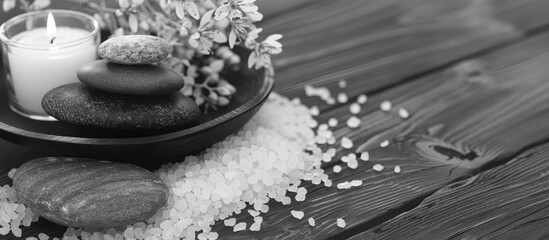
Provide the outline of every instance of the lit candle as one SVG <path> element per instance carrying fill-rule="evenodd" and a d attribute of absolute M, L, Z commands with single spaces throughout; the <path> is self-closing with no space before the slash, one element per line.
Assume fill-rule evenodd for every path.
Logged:
<path fill-rule="evenodd" d="M 6 71 L 11 77 L 10 86 L 11 108 L 20 114 L 34 119 L 45 120 L 52 120 L 42 109 L 41 100 L 48 91 L 58 86 L 78 81 L 76 71 L 80 66 L 97 58 L 96 50 L 99 39 L 99 35 L 96 22 L 90 17 L 93 23 L 87 25 L 94 25 L 95 29 L 80 28 L 75 26 L 76 21 L 71 21 L 71 13 L 82 17 L 82 13 L 60 10 L 55 10 L 47 14 L 46 27 L 29 27 L 27 22 L 27 29 L 10 37 L 8 43 L 12 44 L 7 51 L 7 57 L 3 59 L 9 63 L 5 63 Z M 59 16 L 67 26 L 57 26 L 54 17 Z"/>

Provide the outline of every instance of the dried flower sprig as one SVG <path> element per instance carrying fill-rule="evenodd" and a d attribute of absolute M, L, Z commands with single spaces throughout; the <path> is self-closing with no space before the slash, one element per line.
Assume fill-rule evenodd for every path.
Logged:
<path fill-rule="evenodd" d="M 97 3 L 92 1 L 70 0 L 81 5 L 86 10 L 92 12 L 102 27 L 108 29 L 113 35 L 138 34 L 147 34 L 160 36 L 169 42 L 173 49 L 171 57 L 160 64 L 175 70 L 182 75 L 187 85 L 181 91 L 186 95 L 192 97 L 198 105 L 202 106 L 206 109 L 227 105 L 236 90 L 224 77 L 227 72 L 238 70 L 241 58 L 232 50 L 236 46 L 242 46 L 252 51 L 248 59 L 248 67 L 257 69 L 264 68 L 268 71 L 272 72 L 271 54 L 282 53 L 282 45 L 279 41 L 283 35 L 277 34 L 269 36 L 262 41 L 258 40 L 261 29 L 254 24 L 264 18 L 254 0 L 118 0 L 118 8 L 108 7 L 103 0 Z M 36 0 L 31 3 L 27 0 L 19 0 L 24 10 L 29 11 L 47 7 L 49 0 Z M 4 11 L 15 8 L 15 0 L 4 0 Z"/>

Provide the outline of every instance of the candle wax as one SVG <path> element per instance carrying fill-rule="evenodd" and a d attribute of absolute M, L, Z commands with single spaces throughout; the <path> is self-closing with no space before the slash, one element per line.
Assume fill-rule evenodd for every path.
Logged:
<path fill-rule="evenodd" d="M 33 49 L 12 47 L 8 53 L 8 58 L 13 88 L 18 105 L 27 111 L 37 114 L 45 114 L 42 108 L 41 102 L 43 97 L 49 90 L 62 85 L 78 81 L 76 74 L 77 69 L 84 64 L 97 59 L 96 47 L 93 38 L 75 45 L 58 47 L 58 44 L 70 42 L 76 40 L 81 39 L 90 34 L 90 32 L 82 29 L 63 27 L 57 27 L 57 36 L 52 44 L 50 44 L 45 28 L 38 28 L 23 32 L 14 36 L 13 40 L 20 43 L 31 44 L 41 49 Z"/>

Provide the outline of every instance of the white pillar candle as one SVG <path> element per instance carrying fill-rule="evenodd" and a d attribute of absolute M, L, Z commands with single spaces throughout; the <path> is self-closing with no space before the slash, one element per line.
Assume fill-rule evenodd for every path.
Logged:
<path fill-rule="evenodd" d="M 97 58 L 95 45 L 93 39 L 73 46 L 60 48 L 56 47 L 57 44 L 69 42 L 87 36 L 91 32 L 81 29 L 63 27 L 57 29 L 58 36 L 55 41 L 47 50 L 21 49 L 14 48 L 12 52 L 8 53 L 8 57 L 9 65 L 13 81 L 12 80 L 13 89 L 19 105 L 23 108 L 31 112 L 45 114 L 42 108 L 41 101 L 46 92 L 56 87 L 73 82 L 78 82 L 76 75 L 77 69 L 84 64 Z M 13 37 L 13 40 L 21 43 L 34 44 L 48 44 L 48 40 L 45 28 L 39 28 L 23 32 Z"/>
<path fill-rule="evenodd" d="M 11 93 L 11 105 L 14 111 L 31 118 L 43 120 L 50 120 L 48 116 L 44 111 L 41 104 L 43 96 L 51 89 L 69 83 L 78 82 L 76 74 L 78 68 L 84 64 L 97 59 L 98 30 L 94 30 L 94 36 L 90 29 L 78 28 L 75 23 L 84 21 L 81 13 L 62 10 L 53 10 L 54 14 L 49 13 L 46 24 L 35 27 L 27 25 L 26 29 L 13 35 L 9 38 L 5 54 L 7 65 L 11 78 L 9 82 Z M 61 26 L 57 27 L 54 20 L 56 12 L 62 20 Z M 90 16 L 92 23 L 88 24 L 97 27 Z M 29 16 L 28 19 L 35 19 L 37 16 Z M 41 19 L 45 20 L 43 14 Z"/>

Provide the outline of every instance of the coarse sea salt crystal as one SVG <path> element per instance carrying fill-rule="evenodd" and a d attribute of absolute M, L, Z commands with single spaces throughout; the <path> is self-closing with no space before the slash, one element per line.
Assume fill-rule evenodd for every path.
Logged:
<path fill-rule="evenodd" d="M 376 164 L 373 166 L 373 170 L 380 172 L 381 171 L 384 169 L 384 166 L 380 164 Z"/>
<path fill-rule="evenodd" d="M 357 103 L 352 103 L 349 108 L 350 112 L 350 113 L 355 114 L 355 115 L 360 113 L 361 109 L 360 105 Z"/>
<path fill-rule="evenodd" d="M 298 219 L 302 219 L 304 217 L 304 213 L 305 212 L 301 211 L 292 210 L 291 213 L 292 216 Z"/>
<path fill-rule="evenodd" d="M 345 219 L 340 218 L 339 217 L 336 221 L 338 227 L 343 228 L 345 228 L 346 224 L 347 223 L 343 220 Z"/>
<path fill-rule="evenodd" d="M 360 155 L 360 159 L 363 161 L 368 161 L 370 159 L 369 152 L 362 152 Z"/>
<path fill-rule="evenodd" d="M 362 185 L 363 183 L 363 181 L 361 180 L 352 180 L 349 184 L 353 187 L 357 187 Z"/>
<path fill-rule="evenodd" d="M 309 219 L 308 217 L 308 221 L 309 225 L 314 227 L 315 226 L 315 222 L 314 218 L 310 217 Z"/>
<path fill-rule="evenodd" d="M 384 148 L 388 146 L 389 146 L 390 143 L 389 140 L 385 140 L 380 143 L 380 147 Z"/>
<path fill-rule="evenodd" d="M 320 112 L 318 106 L 314 105 L 316 106 L 312 106 L 310 109 L 310 114 L 313 116 L 318 116 Z"/>
<path fill-rule="evenodd" d="M 43 233 L 39 233 L 41 234 L 38 234 L 38 239 L 41 240 L 48 240 L 49 238 L 49 236 Z"/>
<path fill-rule="evenodd" d="M 381 102 L 380 107 L 381 110 L 387 112 L 391 111 L 392 107 L 392 103 L 390 101 L 384 100 L 386 101 Z"/>
<path fill-rule="evenodd" d="M 236 223 L 238 224 L 234 225 L 233 229 L 233 232 L 236 232 L 245 230 L 247 225 L 245 222 L 239 222 L 241 223 Z"/>
<path fill-rule="evenodd" d="M 361 104 L 365 104 L 367 101 L 368 100 L 367 95 L 363 94 L 360 94 L 357 98 L 357 103 Z"/>
<path fill-rule="evenodd" d="M 334 165 L 333 168 L 333 172 L 337 173 L 341 172 L 342 168 L 340 165 Z"/>
<path fill-rule="evenodd" d="M 338 83 L 339 88 L 345 88 L 347 87 L 347 83 L 346 80 L 342 79 L 343 80 L 339 80 Z"/>
<path fill-rule="evenodd" d="M 350 128 L 358 128 L 360 126 L 361 122 L 361 121 L 358 117 L 354 116 L 352 116 L 347 120 L 346 125 Z"/>
<path fill-rule="evenodd" d="M 347 189 L 351 188 L 351 186 L 349 182 L 348 181 L 344 181 L 346 182 L 339 183 L 335 186 L 339 189 Z"/>
<path fill-rule="evenodd" d="M 351 169 L 357 169 L 358 167 L 358 161 L 355 159 L 349 159 L 348 163 L 347 161 L 347 166 Z"/>
<path fill-rule="evenodd" d="M 404 119 L 405 119 L 409 118 L 410 114 L 407 109 L 403 108 L 400 108 L 398 112 L 399 116 Z"/>
<path fill-rule="evenodd" d="M 353 143 L 352 140 L 346 137 L 343 137 L 341 140 L 341 146 L 345 149 L 349 149 L 353 147 Z"/>
<path fill-rule="evenodd" d="M 398 165 L 394 167 L 394 172 L 396 173 L 400 173 L 401 171 L 400 165 L 399 167 Z"/>
<path fill-rule="evenodd" d="M 344 93 L 339 93 L 337 96 L 337 101 L 340 103 L 347 103 L 348 99 L 348 96 Z"/>
<path fill-rule="evenodd" d="M 330 118 L 328 121 L 329 128 L 330 127 L 336 127 L 338 123 L 338 120 L 335 118 Z"/>
<path fill-rule="evenodd" d="M 252 217 L 256 217 L 260 215 L 260 212 L 253 210 L 248 210 L 248 212 Z"/>
<path fill-rule="evenodd" d="M 227 226 L 231 227 L 235 225 L 236 223 L 236 218 L 228 218 L 230 219 L 225 219 L 224 221 L 224 225 Z"/>

